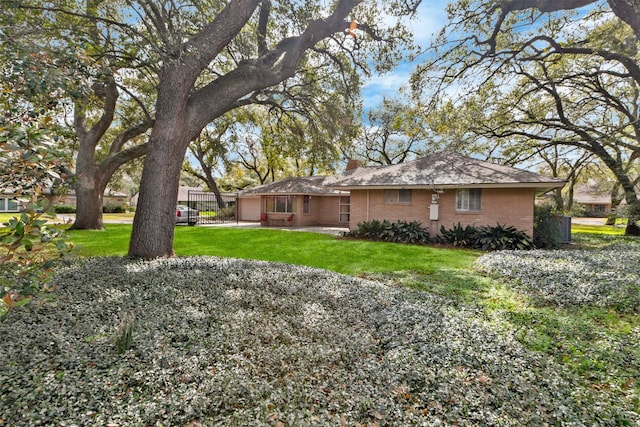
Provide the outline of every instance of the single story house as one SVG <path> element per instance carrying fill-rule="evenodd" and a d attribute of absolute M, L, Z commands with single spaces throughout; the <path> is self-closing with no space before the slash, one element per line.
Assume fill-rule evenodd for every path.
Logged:
<path fill-rule="evenodd" d="M 499 224 L 514 227 L 532 236 L 534 219 L 534 200 L 537 195 L 565 185 L 566 181 L 511 167 L 471 158 L 450 152 L 440 152 L 414 161 L 372 169 L 367 173 L 337 179 L 329 184 L 331 188 L 350 192 L 350 229 L 356 229 L 358 223 L 375 219 L 394 221 L 419 221 L 435 236 L 442 226 L 449 228 L 456 224 L 481 226 Z"/>
<path fill-rule="evenodd" d="M 188 205 L 189 197 L 189 192 L 205 192 L 204 188 L 200 187 L 180 186 L 178 192 L 176 205 Z M 131 198 L 131 203 L 133 206 L 137 206 L 138 199 L 139 197 L 139 193 L 137 193 Z"/>
<path fill-rule="evenodd" d="M 110 206 L 119 206 L 128 207 L 130 204 L 130 197 L 128 194 L 112 190 L 108 188 L 103 192 L 103 207 Z M 76 207 L 77 203 L 77 197 L 74 190 L 69 190 L 66 194 L 58 196 L 51 196 L 54 205 L 63 205 Z"/>
<path fill-rule="evenodd" d="M 20 203 L 15 194 L 9 193 L 2 193 L 0 196 L 0 212 L 11 212 L 11 213 L 20 211 Z"/>
<path fill-rule="evenodd" d="M 598 217 L 606 217 L 612 210 L 612 202 L 611 193 L 609 192 L 598 191 L 595 186 L 585 185 L 577 185 L 574 191 L 573 199 L 575 203 L 582 204 L 585 208 L 585 213 L 587 216 Z"/>
<path fill-rule="evenodd" d="M 23 208 L 23 202 L 20 201 L 21 197 L 16 193 L 8 191 L 0 194 L 0 212 L 20 212 Z M 62 195 L 57 195 L 51 194 L 51 190 L 48 188 L 43 191 L 45 196 L 52 205 L 64 205 L 76 207 L 77 199 L 75 191 L 71 190 Z M 103 196 L 103 206 L 129 206 L 129 194 L 114 191 L 106 189 Z"/>
<path fill-rule="evenodd" d="M 261 220 L 264 225 L 340 225 L 355 229 L 359 223 L 372 220 L 417 221 L 428 227 L 432 235 L 436 235 L 442 226 L 449 228 L 458 223 L 462 225 L 500 225 L 512 226 L 533 235 L 534 204 L 535 196 L 565 185 L 565 181 L 520 169 L 471 158 L 449 152 L 441 152 L 409 162 L 394 165 L 374 167 L 361 167 L 351 161 L 344 173 L 326 177 L 291 178 L 258 187 L 240 193 L 238 203 L 240 220 Z M 250 204 L 251 215 L 246 214 Z"/>

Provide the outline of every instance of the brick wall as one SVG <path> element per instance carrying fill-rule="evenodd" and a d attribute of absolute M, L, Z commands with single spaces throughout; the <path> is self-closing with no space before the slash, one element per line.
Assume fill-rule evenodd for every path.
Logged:
<path fill-rule="evenodd" d="M 351 210 L 350 229 L 356 229 L 358 223 L 373 219 L 394 221 L 401 220 L 421 222 L 425 227 L 429 227 L 432 235 L 437 234 L 443 224 L 447 229 L 460 222 L 461 226 L 470 225 L 493 225 L 497 223 L 514 227 L 525 232 L 531 236 L 533 232 L 534 196 L 534 189 L 483 189 L 481 197 L 481 210 L 477 212 L 461 212 L 455 210 L 456 190 L 452 189 L 444 191 L 439 198 L 439 221 L 429 221 L 429 214 L 432 197 L 432 190 L 412 190 L 412 203 L 384 203 L 384 190 L 351 190 Z"/>

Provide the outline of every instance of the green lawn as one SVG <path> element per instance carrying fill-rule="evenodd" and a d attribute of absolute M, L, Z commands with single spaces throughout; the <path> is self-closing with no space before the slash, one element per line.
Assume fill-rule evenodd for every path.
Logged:
<path fill-rule="evenodd" d="M 618 226 L 598 225 L 590 225 L 572 224 L 571 228 L 572 234 L 588 234 L 611 235 L 624 235 L 625 227 Z"/>
<path fill-rule="evenodd" d="M 324 234 L 270 229 L 207 227 L 176 227 L 174 243 L 175 252 L 179 256 L 205 255 L 274 261 L 323 268 L 342 273 L 354 275 L 385 272 L 414 271 L 423 274 L 433 274 L 442 270 L 464 270 L 470 267 L 480 252 L 458 249 L 449 249 L 344 239 Z M 130 224 L 107 224 L 105 230 L 100 231 L 86 230 L 70 230 L 70 238 L 76 246 L 81 256 L 126 255 L 132 226 Z"/>

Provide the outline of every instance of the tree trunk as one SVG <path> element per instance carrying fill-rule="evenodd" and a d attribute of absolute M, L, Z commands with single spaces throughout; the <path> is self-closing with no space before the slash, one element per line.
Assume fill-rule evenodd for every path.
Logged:
<path fill-rule="evenodd" d="M 157 139 L 151 142 L 163 147 L 160 149 L 150 150 L 145 160 L 136 212 L 133 223 L 133 227 L 129 250 L 129 255 L 150 259 L 160 257 L 168 257 L 173 255 L 173 245 L 177 197 L 178 193 L 181 161 L 171 160 L 177 158 L 183 159 L 186 149 L 186 145 L 182 150 L 182 154 L 176 153 L 179 149 L 178 144 L 173 144 L 174 140 L 162 134 L 162 130 L 154 131 Z"/>
<path fill-rule="evenodd" d="M 640 236 L 640 202 L 636 196 L 634 192 L 630 198 L 626 198 L 628 211 L 627 216 L 628 220 L 627 225 L 625 231 L 625 235 L 630 236 Z"/>
<path fill-rule="evenodd" d="M 128 255 L 149 259 L 174 256 L 173 246 L 177 199 L 181 170 L 187 148 L 191 139 L 186 130 L 185 119 L 185 103 L 175 99 L 174 93 L 189 92 L 180 86 L 178 72 L 168 76 L 167 82 L 158 98 L 155 124 L 149 141 L 147 154 L 144 163 L 139 192 L 139 198 L 134 219 Z"/>
<path fill-rule="evenodd" d="M 219 208 L 223 208 L 227 206 L 224 200 L 221 195 L 220 191 L 214 179 L 209 184 L 209 190 L 214 193 Z"/>
<path fill-rule="evenodd" d="M 83 174 L 78 176 L 78 180 L 75 187 L 76 197 L 76 218 L 70 229 L 103 229 L 103 200 L 104 186 L 94 174 Z"/>

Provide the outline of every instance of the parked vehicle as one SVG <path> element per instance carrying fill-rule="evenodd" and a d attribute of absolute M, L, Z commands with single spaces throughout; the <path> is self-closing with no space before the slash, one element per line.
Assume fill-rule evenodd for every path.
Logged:
<path fill-rule="evenodd" d="M 176 224 L 181 223 L 187 223 L 190 227 L 196 224 L 198 220 L 199 215 L 199 211 L 191 208 L 185 205 L 177 205 L 176 212 Z"/>

